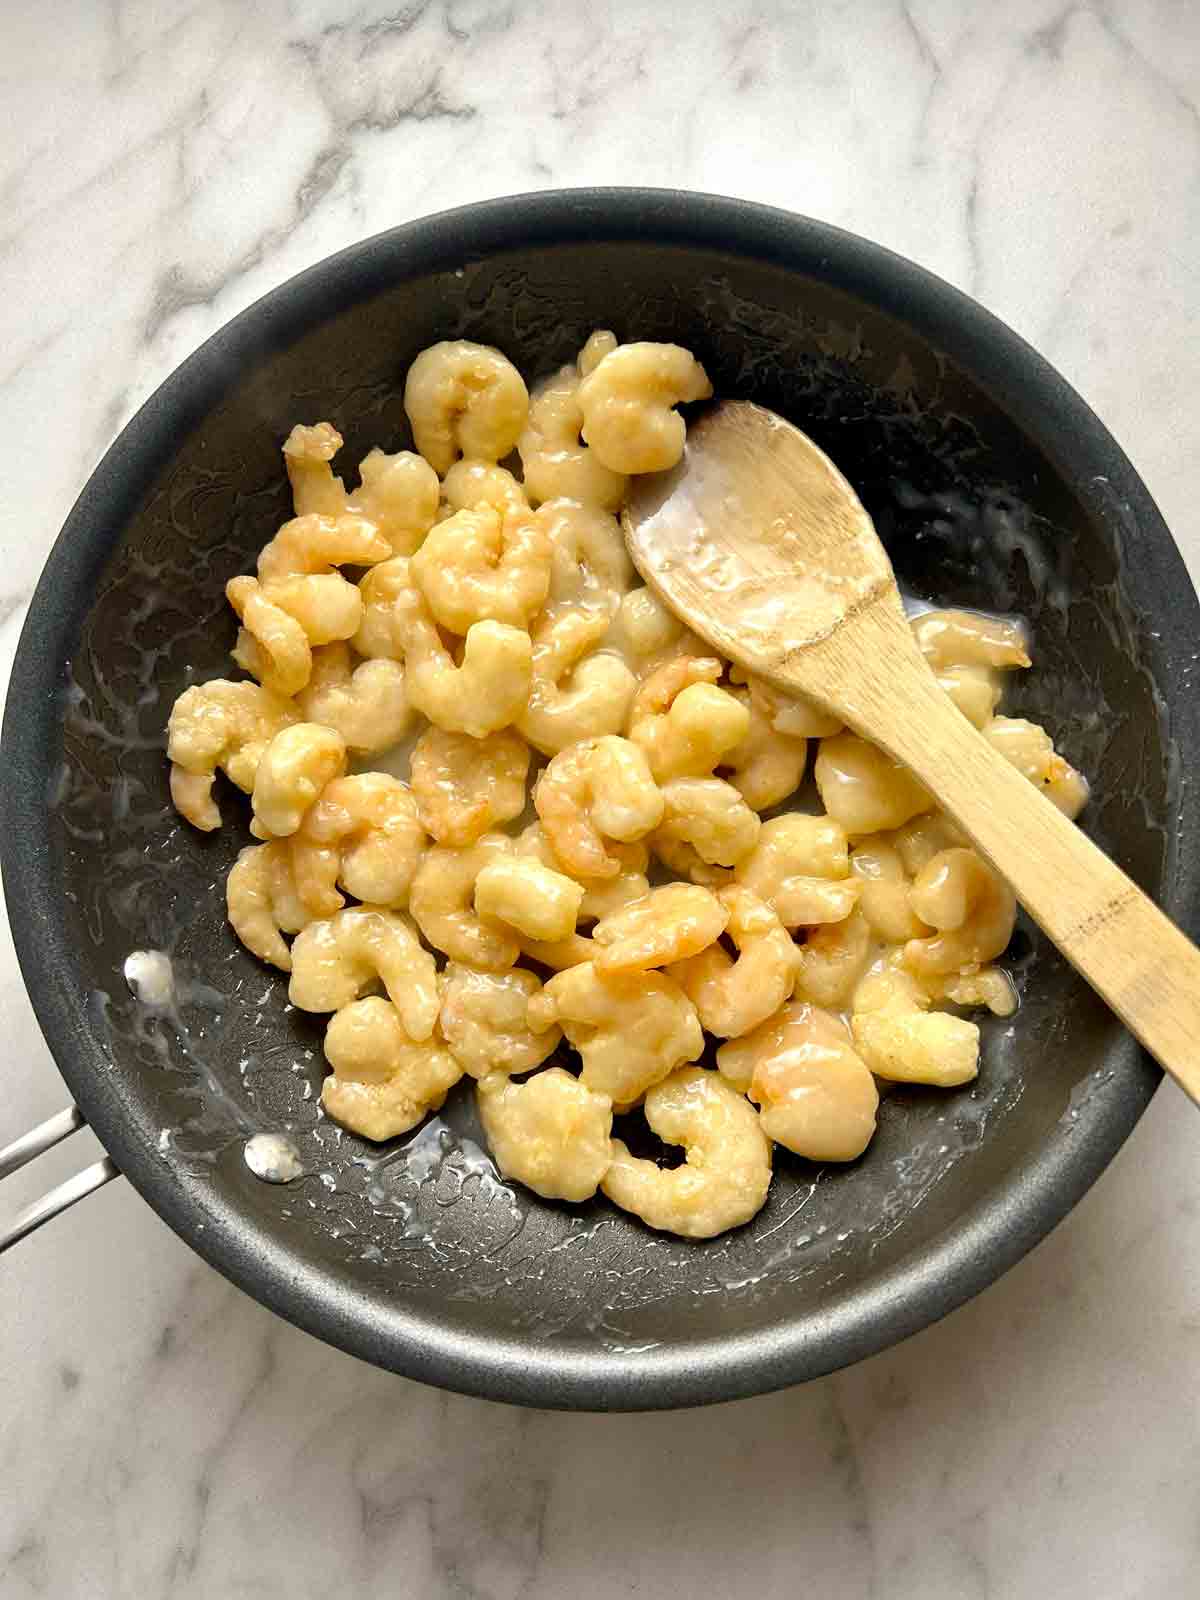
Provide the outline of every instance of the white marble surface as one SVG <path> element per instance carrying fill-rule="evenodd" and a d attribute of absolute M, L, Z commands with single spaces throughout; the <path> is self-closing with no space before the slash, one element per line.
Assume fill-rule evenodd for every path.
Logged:
<path fill-rule="evenodd" d="M 967 288 L 1040 347 L 1098 409 L 1131 453 L 1200 574 L 1193 411 L 1199 387 L 1200 10 L 1189 0 L 753 4 L 390 0 L 243 5 L 237 0 L 65 0 L 6 8 L 0 72 L 7 136 L 0 151 L 0 379 L 7 449 L 0 527 L 0 674 L 6 667 L 43 556 L 84 478 L 137 403 L 207 334 L 274 283 L 359 236 L 447 205 L 528 188 L 631 180 L 724 191 L 812 213 L 877 238 Z M 373 1595 L 545 1600 L 562 1595 L 825 1594 L 910 1600 L 1194 1596 L 1200 1541 L 1200 1127 L 1177 1092 L 1166 1088 L 1106 1178 L 1049 1241 L 982 1298 L 900 1348 L 823 1382 L 716 1412 L 612 1418 L 524 1413 L 440 1394 L 358 1365 L 277 1321 L 198 1262 L 121 1182 L 13 1252 L 0 1267 L 0 1595 L 183 1597 Z M 5 932 L 0 950 L 0 1028 L 6 1041 L 0 1143 L 66 1098 L 27 1004 Z M 42 1178 L 78 1164 L 86 1134 L 45 1163 Z M 26 1173 L 5 1188 L 5 1211 L 36 1189 Z"/>

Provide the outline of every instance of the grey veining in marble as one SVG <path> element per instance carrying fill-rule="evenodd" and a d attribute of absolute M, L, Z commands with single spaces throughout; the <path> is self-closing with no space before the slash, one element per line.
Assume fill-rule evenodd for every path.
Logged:
<path fill-rule="evenodd" d="M 963 286 L 1029 338 L 1077 385 L 1126 445 L 1200 573 L 1193 411 L 1200 386 L 1200 12 L 1190 0 L 760 3 L 312 0 L 244 6 L 236 0 L 63 0 L 5 8 L 0 81 L 8 137 L 0 151 L 0 368 L 7 466 L 0 508 L 0 689 L 41 562 L 77 490 L 126 417 L 204 336 L 283 278 L 366 233 L 442 207 L 526 188 L 629 181 L 725 191 L 810 213 L 875 237 Z M 982 1298 L 898 1349 L 808 1388 L 707 1412 L 634 1418 L 529 1414 L 439 1394 L 360 1366 L 274 1319 L 206 1268 L 119 1182 L 12 1253 L 0 1268 L 0 1595 L 196 1599 L 343 1595 L 552 1600 L 565 1595 L 817 1594 L 895 1600 L 1184 1600 L 1196 1593 L 1200 1538 L 1200 1123 L 1167 1088 L 1103 1182 L 1049 1241 Z M 0 926 L 0 1028 L 7 1043 L 0 1143 L 65 1102 Z M 5 1186 L 6 1207 L 89 1158 L 87 1135 Z"/>

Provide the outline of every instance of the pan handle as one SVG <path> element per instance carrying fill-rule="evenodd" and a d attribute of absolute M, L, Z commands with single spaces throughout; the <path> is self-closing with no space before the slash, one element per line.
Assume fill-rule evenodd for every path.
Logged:
<path fill-rule="evenodd" d="M 0 1254 L 58 1214 L 120 1174 L 114 1162 L 108 1155 L 58 1185 L 17 1214 L 8 1224 L 0 1224 Z M 85 1125 L 87 1121 L 77 1106 L 71 1105 L 17 1139 L 0 1151 L 0 1182 Z"/>

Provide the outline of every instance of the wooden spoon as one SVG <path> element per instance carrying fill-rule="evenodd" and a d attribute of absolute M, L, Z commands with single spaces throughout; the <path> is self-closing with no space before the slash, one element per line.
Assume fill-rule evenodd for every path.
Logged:
<path fill-rule="evenodd" d="M 940 689 L 909 629 L 889 560 L 854 489 L 810 438 L 771 412 L 747 402 L 725 402 L 691 425 L 683 461 L 670 473 L 635 480 L 623 519 L 627 543 L 638 570 L 691 628 L 729 658 L 783 690 L 806 695 L 912 770 L 1004 876 L 1036 921 L 1154 1057 L 1200 1104 L 1200 953 L 1115 864 L 983 738 Z"/>

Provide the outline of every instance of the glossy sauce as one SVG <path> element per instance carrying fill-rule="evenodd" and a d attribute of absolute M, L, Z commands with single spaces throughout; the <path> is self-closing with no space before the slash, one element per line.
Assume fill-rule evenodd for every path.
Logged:
<path fill-rule="evenodd" d="M 259 1133 L 248 1139 L 244 1145 L 243 1154 L 246 1165 L 256 1177 L 273 1184 L 287 1184 L 303 1176 L 304 1170 L 299 1150 L 294 1142 L 283 1134 Z"/>

